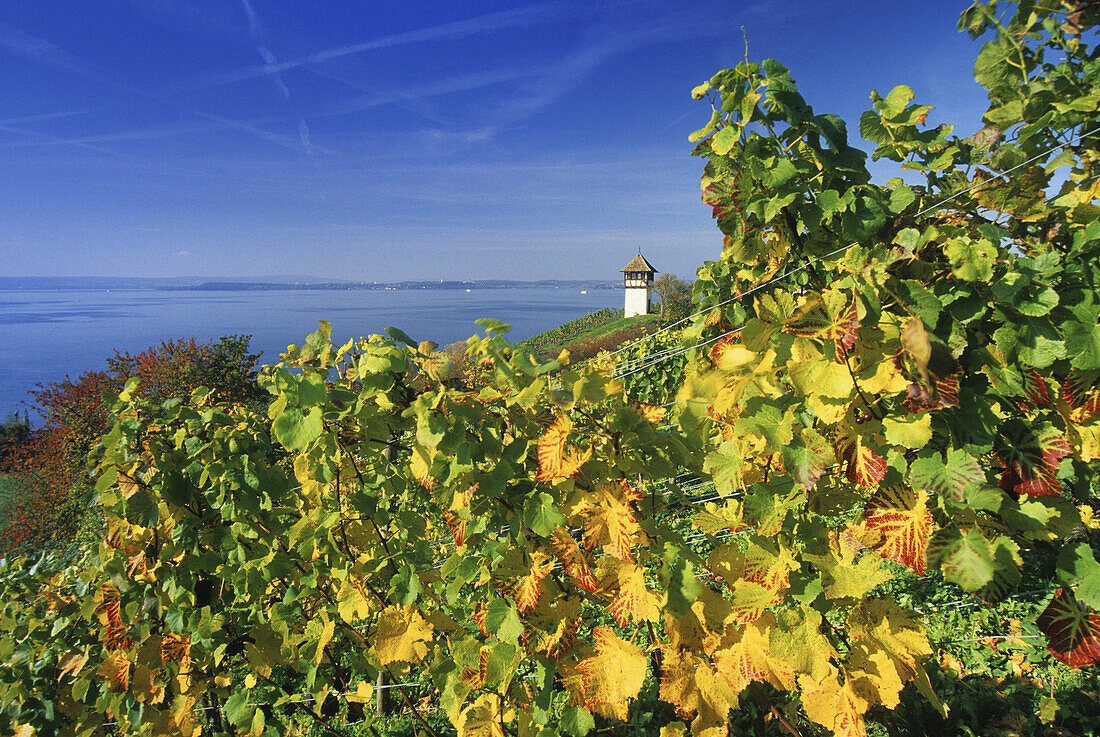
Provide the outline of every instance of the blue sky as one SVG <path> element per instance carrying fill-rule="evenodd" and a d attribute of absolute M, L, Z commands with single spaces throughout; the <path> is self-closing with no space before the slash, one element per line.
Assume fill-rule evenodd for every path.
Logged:
<path fill-rule="evenodd" d="M 658 269 L 689 277 L 703 260 L 716 257 L 722 241 L 699 197 L 700 160 L 690 157 L 687 136 L 710 117 L 706 103 L 691 101 L 690 88 L 744 57 L 743 25 L 751 60 L 774 57 L 789 67 L 814 110 L 841 114 L 854 132 L 871 90 L 909 83 L 920 101 L 937 106 L 928 123 L 958 122 L 961 135 L 977 130 L 985 96 L 970 74 L 979 45 L 953 29 L 966 1 L 774 1 L 442 2 L 350 0 L 44 0 L 4 4 L 0 19 L 0 275 L 252 276 L 302 274 L 357 280 L 517 278 L 613 278 L 639 248 Z"/>

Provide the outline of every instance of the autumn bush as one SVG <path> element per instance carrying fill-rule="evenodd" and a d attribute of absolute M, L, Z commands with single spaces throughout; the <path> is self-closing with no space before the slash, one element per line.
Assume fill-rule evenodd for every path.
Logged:
<path fill-rule="evenodd" d="M 86 457 L 109 427 L 107 402 L 132 378 L 138 379 L 141 395 L 156 403 L 186 395 L 199 386 L 215 386 L 215 395 L 226 401 L 262 407 L 266 394 L 256 386 L 254 375 L 259 354 L 248 354 L 249 336 L 227 336 L 203 345 L 192 339 L 170 340 L 134 355 L 119 351 L 106 360 L 106 370 L 86 372 L 75 379 L 69 378 L 33 389 L 30 395 L 43 424 L 4 446 L 0 463 L 10 474 L 14 491 L 5 508 L 6 524 L 0 531 L 0 555 L 61 547 L 72 541 L 88 507 L 91 491 Z"/>

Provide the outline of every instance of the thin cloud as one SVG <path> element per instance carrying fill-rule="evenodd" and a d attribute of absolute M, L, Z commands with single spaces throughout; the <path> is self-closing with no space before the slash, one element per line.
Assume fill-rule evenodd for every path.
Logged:
<path fill-rule="evenodd" d="M 376 107 L 414 101 L 487 87 L 533 76 L 533 71 L 506 69 L 458 76 L 413 88 L 401 88 L 365 96 L 329 108 L 319 113 L 319 116 L 336 116 L 348 114 Z"/>
<path fill-rule="evenodd" d="M 198 113 L 202 117 L 221 124 L 226 127 L 253 135 L 259 138 L 284 147 L 308 153 L 317 151 L 331 155 L 339 155 L 336 151 L 319 146 L 311 142 L 307 143 L 301 137 L 302 129 L 299 125 L 298 136 L 291 137 L 268 131 L 248 122 L 229 119 L 206 113 Z"/>
<path fill-rule="evenodd" d="M 366 52 L 426 41 L 451 40 L 514 28 L 535 25 L 559 15 L 564 6 L 555 2 L 537 4 L 521 8 L 496 12 L 472 18 L 385 36 L 354 44 L 323 50 L 295 60 L 240 70 L 214 76 L 199 83 L 198 87 L 213 87 L 253 79 L 275 72 L 280 72 Z"/>
<path fill-rule="evenodd" d="M 73 117 L 88 114 L 89 111 L 82 110 L 80 111 L 70 111 L 50 113 L 44 113 L 19 117 L 0 120 L 0 126 L 18 125 Z"/>
<path fill-rule="evenodd" d="M 240 0 L 247 16 L 249 24 L 250 36 L 260 57 L 264 62 L 264 71 L 285 100 L 290 100 L 290 92 L 278 69 L 279 63 L 277 58 L 266 45 L 264 32 L 258 16 L 249 0 Z"/>
<path fill-rule="evenodd" d="M 127 131 L 72 137 L 49 136 L 45 134 L 34 133 L 39 140 L 5 144 L 2 147 L 58 145 L 78 145 L 161 139 L 183 135 L 210 132 L 226 126 L 181 126 L 133 131 Z M 16 131 L 4 125 L 0 127 L 7 130 Z M 20 130 L 21 133 L 28 134 L 33 132 Z"/>
<path fill-rule="evenodd" d="M 101 81 L 105 79 L 105 75 L 93 66 L 78 57 L 48 41 L 26 33 L 0 21 L 0 48 L 14 55 L 33 60 L 57 70 Z"/>

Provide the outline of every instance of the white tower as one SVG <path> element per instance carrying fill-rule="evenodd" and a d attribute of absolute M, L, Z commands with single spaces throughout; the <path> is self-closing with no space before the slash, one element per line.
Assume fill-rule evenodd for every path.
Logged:
<path fill-rule="evenodd" d="M 624 317 L 649 314 L 649 309 L 652 286 L 654 275 L 658 271 L 642 256 L 640 252 L 621 270 L 624 274 L 625 299 L 624 306 Z"/>

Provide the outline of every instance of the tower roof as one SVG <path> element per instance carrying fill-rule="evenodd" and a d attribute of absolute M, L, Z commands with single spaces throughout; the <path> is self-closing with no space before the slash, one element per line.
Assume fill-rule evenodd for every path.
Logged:
<path fill-rule="evenodd" d="M 639 252 L 625 267 L 620 270 L 622 272 L 645 272 L 658 273 L 658 270 L 649 263 Z"/>

